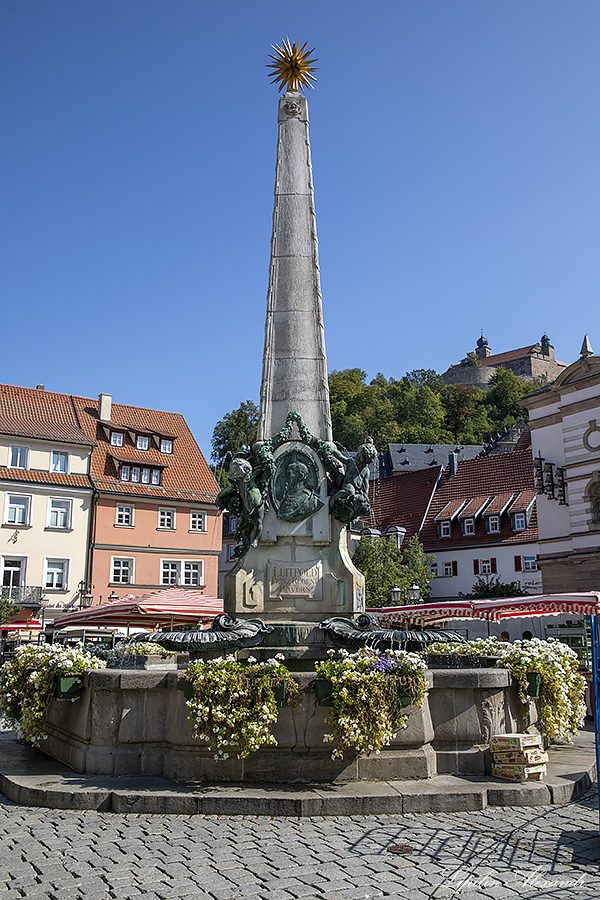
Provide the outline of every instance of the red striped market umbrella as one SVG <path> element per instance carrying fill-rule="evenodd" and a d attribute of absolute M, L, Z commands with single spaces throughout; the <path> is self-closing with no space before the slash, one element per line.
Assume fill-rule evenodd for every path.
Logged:
<path fill-rule="evenodd" d="M 394 619 L 408 619 L 417 625 L 463 618 L 490 620 L 496 622 L 502 619 L 520 616 L 526 617 L 548 615 L 572 614 L 577 616 L 598 614 L 600 610 L 600 592 L 591 592 L 533 595 L 511 598 L 498 598 L 486 600 L 462 600 L 424 603 L 367 610 Z"/>
<path fill-rule="evenodd" d="M 217 615 L 223 612 L 223 600 L 206 595 L 199 591 L 171 587 L 137 596 L 128 596 L 68 614 L 55 619 L 53 627 L 58 628 L 74 625 L 100 625 L 141 627 L 149 630 L 166 625 L 171 626 L 190 623 L 209 622 Z"/>

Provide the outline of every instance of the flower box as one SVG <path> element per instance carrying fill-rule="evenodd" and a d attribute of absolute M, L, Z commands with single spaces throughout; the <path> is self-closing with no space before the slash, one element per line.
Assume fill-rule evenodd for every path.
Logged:
<path fill-rule="evenodd" d="M 317 700 L 319 706 L 331 707 L 333 703 L 332 693 L 333 687 L 331 680 L 324 678 L 316 678 L 314 683 Z"/>
<path fill-rule="evenodd" d="M 535 671 L 527 672 L 526 679 L 527 677 L 527 694 L 530 698 L 535 699 L 539 698 L 541 686 L 541 674 Z"/>
<path fill-rule="evenodd" d="M 282 707 L 286 704 L 287 680 L 283 680 L 279 682 L 272 685 L 274 695 L 278 707 Z"/>
<path fill-rule="evenodd" d="M 172 655 L 165 657 L 158 654 L 150 654 L 146 655 L 138 654 L 126 654 L 109 665 L 110 668 L 127 669 L 153 670 L 157 669 L 166 670 L 177 670 L 177 662 L 176 655 Z"/>
<path fill-rule="evenodd" d="M 58 676 L 55 689 L 55 699 L 69 700 L 77 698 L 82 684 L 82 678 L 79 674 L 72 676 Z"/>

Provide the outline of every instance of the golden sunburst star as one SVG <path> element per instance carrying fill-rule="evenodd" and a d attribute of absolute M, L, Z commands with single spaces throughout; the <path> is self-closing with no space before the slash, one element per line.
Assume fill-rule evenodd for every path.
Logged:
<path fill-rule="evenodd" d="M 306 50 L 307 42 L 300 48 L 300 40 L 291 43 L 287 37 L 282 42 L 282 46 L 272 45 L 276 55 L 269 54 L 269 58 L 274 61 L 266 67 L 274 70 L 269 75 L 272 79 L 271 83 L 277 83 L 279 91 L 283 89 L 297 91 L 307 87 L 315 87 L 311 82 L 317 80 L 311 73 L 319 69 L 313 65 L 318 59 L 309 57 L 314 50 Z"/>

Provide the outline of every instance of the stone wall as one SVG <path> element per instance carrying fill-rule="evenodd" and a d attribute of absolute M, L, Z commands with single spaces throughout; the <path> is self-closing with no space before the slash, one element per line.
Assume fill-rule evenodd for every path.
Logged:
<path fill-rule="evenodd" d="M 489 771 L 488 743 L 491 734 L 528 730 L 537 732 L 537 706 L 532 701 L 523 718 L 510 673 L 502 668 L 428 671 L 429 695 L 422 708 L 412 707 L 406 729 L 400 731 L 391 746 L 377 755 L 358 757 L 349 753 L 344 760 L 331 760 L 331 745 L 323 743 L 323 735 L 332 729 L 327 723 L 330 708 L 318 706 L 313 687 L 314 673 L 294 673 L 306 695 L 298 708 L 282 707 L 274 731 L 279 746 L 262 750 L 242 761 L 235 759 L 215 760 L 207 746 L 193 739 L 180 675 L 176 672 L 109 670 L 98 670 L 85 674 L 82 696 L 77 702 L 54 700 L 50 705 L 44 751 L 82 773 L 110 775 L 157 775 L 179 780 L 197 780 L 205 782 L 293 783 L 420 779 L 443 773 L 483 774 Z"/>

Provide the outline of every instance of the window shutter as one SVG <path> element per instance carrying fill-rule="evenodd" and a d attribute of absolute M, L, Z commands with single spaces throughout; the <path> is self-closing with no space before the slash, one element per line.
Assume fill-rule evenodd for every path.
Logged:
<path fill-rule="evenodd" d="M 497 569 L 496 558 L 491 558 L 491 573 L 493 574 L 497 574 Z"/>
<path fill-rule="evenodd" d="M 475 575 L 479 575 L 479 561 L 480 560 L 477 559 L 473 560 L 473 570 Z"/>
<path fill-rule="evenodd" d="M 514 558 L 514 568 L 515 572 L 519 572 L 522 571 L 522 557 L 520 556 L 515 555 Z"/>
<path fill-rule="evenodd" d="M 457 561 L 452 561 L 452 572 L 453 576 L 457 576 L 458 572 L 458 570 Z"/>

